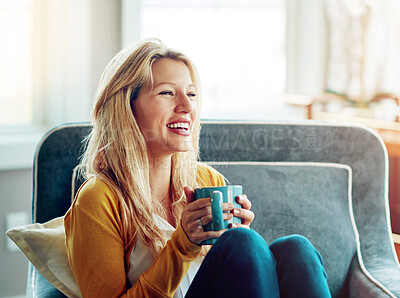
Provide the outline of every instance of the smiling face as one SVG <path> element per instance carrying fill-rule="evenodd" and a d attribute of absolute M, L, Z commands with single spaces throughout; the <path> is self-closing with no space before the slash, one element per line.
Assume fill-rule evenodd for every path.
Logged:
<path fill-rule="evenodd" d="M 188 68 L 184 62 L 167 58 L 161 58 L 153 63 L 152 67 L 153 85 L 150 82 L 141 89 L 137 98 L 133 104 L 134 114 L 139 125 L 146 140 L 150 153 L 153 158 L 158 158 L 178 152 L 185 152 L 193 148 L 193 139 L 192 135 L 193 125 L 198 116 L 196 97 L 197 91 L 194 85 Z"/>

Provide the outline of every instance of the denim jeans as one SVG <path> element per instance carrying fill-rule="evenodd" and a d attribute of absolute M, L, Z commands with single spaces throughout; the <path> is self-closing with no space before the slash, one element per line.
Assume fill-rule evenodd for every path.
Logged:
<path fill-rule="evenodd" d="M 185 297 L 269 297 L 316 297 L 320 298 L 331 297 L 327 282 L 327 276 L 323 266 L 323 261 L 319 253 L 305 237 L 298 235 L 287 236 L 277 239 L 268 246 L 264 239 L 255 231 L 242 228 L 237 228 L 226 231 L 215 244 L 206 256 Z"/>

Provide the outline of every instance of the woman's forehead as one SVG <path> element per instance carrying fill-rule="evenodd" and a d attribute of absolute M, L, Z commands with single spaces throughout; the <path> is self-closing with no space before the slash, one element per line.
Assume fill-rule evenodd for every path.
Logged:
<path fill-rule="evenodd" d="M 193 84 L 193 83 L 189 69 L 185 63 L 179 60 L 175 60 L 167 58 L 162 58 L 154 62 L 152 66 L 152 73 L 153 77 L 154 85 L 161 83 L 185 83 L 189 85 Z"/>

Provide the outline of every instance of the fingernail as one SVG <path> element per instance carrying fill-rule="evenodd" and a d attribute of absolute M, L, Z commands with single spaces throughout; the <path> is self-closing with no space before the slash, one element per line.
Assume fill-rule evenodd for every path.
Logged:
<path fill-rule="evenodd" d="M 229 208 L 233 208 L 234 207 L 232 203 L 228 203 L 227 206 Z"/>
<path fill-rule="evenodd" d="M 239 215 L 239 213 L 240 213 L 238 209 L 234 209 L 233 211 L 234 215 Z"/>
<path fill-rule="evenodd" d="M 237 226 L 237 224 L 233 223 L 230 223 L 229 226 L 230 229 L 238 227 Z"/>

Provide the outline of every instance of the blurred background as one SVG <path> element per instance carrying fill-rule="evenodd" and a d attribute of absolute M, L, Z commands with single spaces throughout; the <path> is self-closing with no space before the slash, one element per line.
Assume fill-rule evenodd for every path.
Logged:
<path fill-rule="evenodd" d="M 393 231 L 400 235 L 400 207 L 397 186 L 400 151 L 399 99 L 400 89 L 400 2 L 395 0 L 143 0 L 0 0 L 0 265 L 0 297 L 25 296 L 27 260 L 6 238 L 5 232 L 9 227 L 30 223 L 32 188 L 32 163 L 35 149 L 42 135 L 48 130 L 63 123 L 88 121 L 92 102 L 100 76 L 106 64 L 121 48 L 137 40 L 148 37 L 159 37 L 170 47 L 183 51 L 194 60 L 199 70 L 203 89 L 203 119 L 213 119 L 293 121 L 304 118 L 354 122 L 367 125 L 379 132 L 388 147 L 391 170 L 390 199 Z"/>

